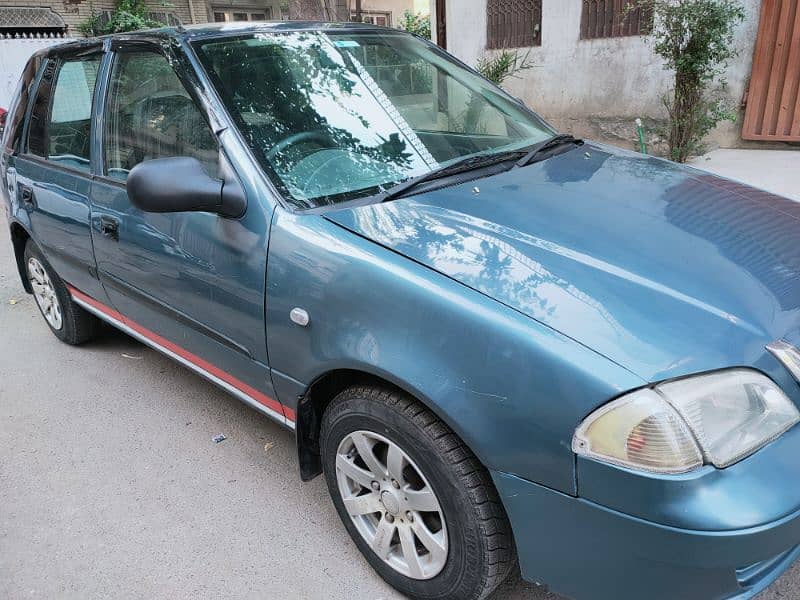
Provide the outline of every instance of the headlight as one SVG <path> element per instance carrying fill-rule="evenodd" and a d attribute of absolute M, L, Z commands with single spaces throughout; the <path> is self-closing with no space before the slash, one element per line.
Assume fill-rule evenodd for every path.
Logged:
<path fill-rule="evenodd" d="M 636 469 L 666 473 L 680 473 L 690 471 L 705 463 L 724 468 L 744 458 L 779 436 L 800 420 L 800 413 L 790 399 L 767 377 L 755 371 L 746 369 L 733 369 L 670 382 L 633 392 L 615 400 L 591 414 L 576 430 L 572 444 L 574 453 Z"/>

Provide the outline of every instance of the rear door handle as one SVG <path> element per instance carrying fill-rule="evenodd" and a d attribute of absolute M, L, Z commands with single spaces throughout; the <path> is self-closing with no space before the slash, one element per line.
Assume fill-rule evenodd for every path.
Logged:
<path fill-rule="evenodd" d="M 110 216 L 104 215 L 100 217 L 100 231 L 104 236 L 115 240 L 119 240 L 119 220 Z"/>
<path fill-rule="evenodd" d="M 10 195 L 14 195 L 18 192 L 16 190 L 17 172 L 15 167 L 8 167 L 6 171 L 6 178 L 7 188 Z"/>
<path fill-rule="evenodd" d="M 21 203 L 24 208 L 30 210 L 35 209 L 36 205 L 34 192 L 32 188 L 26 185 L 22 184 L 18 184 L 18 191 Z"/>

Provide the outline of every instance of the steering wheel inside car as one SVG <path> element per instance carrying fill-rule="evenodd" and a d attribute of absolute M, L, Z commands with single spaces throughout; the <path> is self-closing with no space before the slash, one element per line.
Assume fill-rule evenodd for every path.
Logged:
<path fill-rule="evenodd" d="M 267 152 L 266 157 L 271 163 L 277 155 L 291 146 L 301 143 L 310 142 L 317 142 L 326 147 L 330 147 L 334 145 L 330 135 L 321 131 L 306 131 L 292 134 L 277 143 Z"/>

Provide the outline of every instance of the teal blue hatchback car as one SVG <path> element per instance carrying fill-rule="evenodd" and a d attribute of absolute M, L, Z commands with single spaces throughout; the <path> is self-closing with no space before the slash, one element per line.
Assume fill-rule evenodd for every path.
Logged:
<path fill-rule="evenodd" d="M 558 134 L 536 114 L 430 43 L 403 32 L 356 24 L 282 23 L 157 30 L 68 43 L 37 53 L 27 65 L 5 125 L 0 170 L 5 207 L 22 282 L 56 336 L 70 345 L 88 342 L 105 321 L 180 362 L 296 433 L 300 475 L 305 481 L 323 473 L 343 524 L 366 559 L 387 582 L 414 599 L 486 598 L 518 564 L 525 578 L 577 599 L 749 599 L 779 576 L 800 554 L 800 204 L 683 166 Z"/>

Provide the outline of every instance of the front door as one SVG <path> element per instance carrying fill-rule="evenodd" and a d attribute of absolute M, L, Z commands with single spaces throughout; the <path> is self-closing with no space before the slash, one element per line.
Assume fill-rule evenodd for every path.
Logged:
<path fill-rule="evenodd" d="M 270 213 L 253 201 L 242 218 L 229 220 L 216 214 L 196 212 L 146 213 L 131 205 L 126 190 L 126 178 L 131 169 L 145 160 L 188 155 L 199 160 L 211 176 L 218 176 L 224 156 L 204 114 L 164 53 L 139 47 L 118 50 L 112 58 L 100 138 L 102 169 L 92 188 L 92 234 L 99 275 L 116 312 L 125 325 L 137 335 L 284 423 L 283 407 L 275 401 L 267 361 L 264 320 L 267 238 Z"/>

